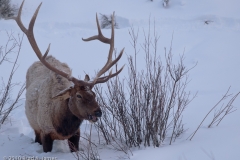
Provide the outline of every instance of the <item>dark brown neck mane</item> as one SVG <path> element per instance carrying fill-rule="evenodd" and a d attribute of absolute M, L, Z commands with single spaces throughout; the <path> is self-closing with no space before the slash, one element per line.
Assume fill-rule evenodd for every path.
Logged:
<path fill-rule="evenodd" d="M 83 121 L 83 119 L 80 119 L 73 114 L 72 113 L 69 108 L 68 105 L 69 99 L 66 99 L 65 102 L 67 104 L 63 105 L 66 107 L 62 107 L 60 111 L 62 113 L 55 113 L 53 114 L 57 117 L 53 117 L 53 125 L 58 134 L 59 134 L 65 137 L 65 136 L 69 136 L 75 134 L 79 127 Z"/>

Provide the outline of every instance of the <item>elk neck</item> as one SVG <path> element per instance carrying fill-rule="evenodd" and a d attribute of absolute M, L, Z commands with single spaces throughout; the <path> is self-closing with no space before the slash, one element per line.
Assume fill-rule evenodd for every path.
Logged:
<path fill-rule="evenodd" d="M 79 119 L 77 116 L 72 113 L 68 106 L 69 101 L 69 97 L 68 99 L 64 100 L 62 105 L 59 106 L 60 108 L 56 110 L 55 111 L 52 118 L 53 125 L 58 134 L 64 137 L 66 137 L 75 134 L 76 132 L 79 128 L 83 120 L 84 119 Z M 58 112 L 60 113 L 55 113 Z"/>

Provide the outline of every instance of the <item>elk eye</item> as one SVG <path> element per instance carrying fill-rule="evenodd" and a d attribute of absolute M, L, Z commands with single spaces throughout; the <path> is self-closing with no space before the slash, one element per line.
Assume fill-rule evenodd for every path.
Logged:
<path fill-rule="evenodd" d="M 77 95 L 78 98 L 82 98 L 82 96 L 81 95 Z"/>

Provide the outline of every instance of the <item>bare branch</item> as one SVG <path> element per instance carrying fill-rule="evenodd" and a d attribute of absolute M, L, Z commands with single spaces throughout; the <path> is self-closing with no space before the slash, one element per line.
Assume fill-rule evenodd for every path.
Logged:
<path fill-rule="evenodd" d="M 217 103 L 215 106 L 211 108 L 211 109 L 206 115 L 201 122 L 197 128 L 187 139 L 190 137 L 190 142 L 198 130 L 201 126 L 204 121 L 207 117 L 212 111 L 213 110 L 225 99 L 230 96 L 228 93 L 230 89 L 230 86 L 227 91 L 223 96 Z"/>
<path fill-rule="evenodd" d="M 20 37 L 18 34 L 18 39 L 15 38 L 12 32 L 11 33 L 7 33 L 8 37 L 8 41 L 5 50 L 4 55 L 7 55 L 12 52 L 16 52 L 15 51 L 17 47 L 17 54 L 10 73 L 8 80 L 6 84 L 2 80 L 2 88 L 0 92 L 0 124 L 3 124 L 13 109 L 14 109 L 19 106 L 18 104 L 20 100 L 20 98 L 25 89 L 25 83 L 21 85 L 21 86 L 15 99 L 11 100 L 12 98 L 10 97 L 12 89 L 14 89 L 20 83 L 12 83 L 12 81 L 14 74 L 18 67 L 17 63 L 18 59 L 21 49 L 23 39 L 23 35 Z M 5 59 L 7 58 L 6 56 Z"/>

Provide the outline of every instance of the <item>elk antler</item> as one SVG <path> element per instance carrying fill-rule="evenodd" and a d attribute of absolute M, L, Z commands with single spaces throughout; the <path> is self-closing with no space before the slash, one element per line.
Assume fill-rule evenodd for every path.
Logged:
<path fill-rule="evenodd" d="M 121 57 L 123 53 L 123 49 L 121 52 L 119 56 L 112 62 L 112 54 L 114 47 L 114 41 L 113 37 L 114 38 L 113 33 L 111 38 L 112 39 L 108 39 L 103 36 L 102 36 L 98 21 L 97 19 L 98 28 L 98 32 L 101 34 L 100 41 L 104 41 L 103 38 L 107 41 L 103 43 L 107 43 L 111 45 L 109 53 L 108 61 L 104 67 L 99 71 L 96 77 L 93 81 L 87 81 L 79 80 L 60 70 L 59 70 L 53 66 L 50 65 L 45 59 L 50 49 L 50 43 L 44 55 L 42 57 L 42 54 L 37 44 L 34 36 L 33 29 L 38 12 L 42 4 L 41 2 L 40 4 L 36 10 L 29 24 L 29 25 L 28 29 L 26 29 L 21 20 L 21 15 L 24 2 L 24 0 L 23 1 L 20 7 L 17 17 L 13 17 L 10 19 L 14 19 L 17 23 L 20 28 L 26 35 L 30 43 L 32 48 L 41 62 L 49 69 L 54 72 L 66 78 L 70 81 L 72 81 L 75 85 L 80 86 L 88 86 L 92 87 L 97 83 L 102 83 L 117 75 L 122 71 L 123 67 L 120 70 L 113 74 L 109 73 L 109 76 L 101 77 L 100 76 L 112 67 Z M 95 37 L 91 37 L 88 39 L 85 41 L 89 41 Z M 112 27 L 112 34 L 113 32 L 114 33 L 113 29 L 113 25 Z"/>
<path fill-rule="evenodd" d="M 103 83 L 107 81 L 111 78 L 117 75 L 123 70 L 124 66 L 121 66 L 123 67 L 119 70 L 115 72 L 117 73 L 112 74 L 110 70 L 110 72 L 109 75 L 104 77 L 99 77 L 102 75 L 107 71 L 115 64 L 117 63 L 117 62 L 121 57 L 124 51 L 124 48 L 122 49 L 120 53 L 115 60 L 112 60 L 112 56 L 114 49 L 114 11 L 111 20 L 111 28 L 112 32 L 111 33 L 111 37 L 110 39 L 103 36 L 102 32 L 101 31 L 99 23 L 97 13 L 96 16 L 96 21 L 98 29 L 98 35 L 93 36 L 86 39 L 84 39 L 82 38 L 83 41 L 87 41 L 98 40 L 102 42 L 110 45 L 109 53 L 108 55 L 108 59 L 106 63 L 103 68 L 99 71 L 93 81 L 94 84 L 101 83 Z"/>

